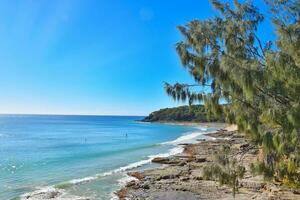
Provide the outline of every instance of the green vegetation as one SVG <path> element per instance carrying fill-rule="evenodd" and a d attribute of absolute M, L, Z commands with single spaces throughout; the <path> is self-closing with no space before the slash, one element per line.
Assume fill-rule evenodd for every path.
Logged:
<path fill-rule="evenodd" d="M 245 169 L 243 166 L 236 164 L 238 163 L 236 159 L 234 158 L 230 158 L 229 154 L 230 152 L 230 146 L 226 145 L 227 146 L 224 145 L 221 151 L 216 155 L 215 162 L 212 164 L 204 167 L 203 174 L 205 179 L 214 180 L 218 180 L 222 185 L 226 184 L 232 187 L 232 193 L 234 198 L 237 191 L 238 193 L 239 185 L 239 179 L 243 178 L 245 173 Z"/>
<path fill-rule="evenodd" d="M 209 116 L 206 112 L 204 106 L 200 105 L 193 105 L 189 106 L 182 106 L 174 108 L 167 108 L 156 111 L 152 113 L 148 116 L 143 119 L 142 121 L 149 122 L 158 122 L 156 121 L 165 122 L 214 122 L 218 121 L 220 122 L 224 121 L 221 117 Z"/>
<path fill-rule="evenodd" d="M 263 158 L 253 165 L 253 171 L 264 174 L 268 178 L 273 178 L 288 185 L 299 186 L 300 182 L 300 0 L 264 0 L 270 9 L 267 16 L 271 18 L 272 25 L 275 29 L 276 35 L 275 41 L 261 41 L 257 33 L 259 26 L 265 17 L 249 0 L 242 4 L 235 0 L 233 5 L 214 0 L 210 0 L 219 14 L 213 18 L 206 20 L 194 20 L 183 26 L 177 27 L 185 39 L 177 44 L 177 50 L 183 65 L 193 77 L 195 84 L 171 84 L 165 83 L 166 92 L 176 100 L 187 101 L 191 104 L 198 102 L 202 102 L 209 111 L 217 116 L 224 115 L 227 122 L 237 124 L 240 131 L 246 134 L 253 142 L 263 149 Z M 221 106 L 219 102 L 227 102 L 227 107 Z"/>

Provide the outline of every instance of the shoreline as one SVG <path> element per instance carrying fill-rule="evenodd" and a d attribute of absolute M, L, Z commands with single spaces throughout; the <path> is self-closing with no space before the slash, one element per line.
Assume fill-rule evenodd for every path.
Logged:
<path fill-rule="evenodd" d="M 142 123 L 159 124 L 175 125 L 186 126 L 191 126 L 195 127 L 200 126 L 205 128 L 209 128 L 214 127 L 218 129 L 219 128 L 225 128 L 230 125 L 226 124 L 228 123 L 222 122 L 199 122 L 181 121 L 155 121 L 151 122 L 143 121 L 139 120 L 141 121 L 136 121 Z"/>
<path fill-rule="evenodd" d="M 63 198 L 67 200 L 74 199 L 78 199 L 83 200 L 89 199 L 89 197 L 84 197 L 74 196 L 64 190 L 74 186 L 90 182 L 98 179 L 102 177 L 113 175 L 119 173 L 125 175 L 119 179 L 117 184 L 122 188 L 130 181 L 135 180 L 133 176 L 128 176 L 127 172 L 128 173 L 133 170 L 137 170 L 142 166 L 151 164 L 151 161 L 156 157 L 163 157 L 165 158 L 183 153 L 184 149 L 183 145 L 178 145 L 178 143 L 182 143 L 187 141 L 196 140 L 195 138 L 199 137 L 199 134 L 203 134 L 205 127 L 215 127 L 213 123 L 208 126 L 205 126 L 199 123 L 183 123 L 164 123 L 167 124 L 174 125 L 191 126 L 195 127 L 196 130 L 191 133 L 184 135 L 179 136 L 175 139 L 162 143 L 157 144 L 163 145 L 168 144 L 170 147 L 166 152 L 155 154 L 149 156 L 143 160 L 140 160 L 133 163 L 129 163 L 126 165 L 116 169 L 98 174 L 81 178 L 77 178 L 62 182 L 57 184 L 45 186 L 23 194 L 19 197 L 22 199 L 49 199 L 51 196 L 51 199 L 56 199 Z M 147 169 L 155 169 L 158 167 L 156 166 Z M 114 190 L 111 195 L 114 199 Z M 219 126 L 223 126 L 225 125 L 220 123 Z"/>
<path fill-rule="evenodd" d="M 300 191 L 291 189 L 274 182 L 266 182 L 262 176 L 255 176 L 250 173 L 250 164 L 256 161 L 259 149 L 253 145 L 242 135 L 237 132 L 235 126 L 229 126 L 217 131 L 205 134 L 208 138 L 198 140 L 198 143 L 190 144 L 177 144 L 184 149 L 183 153 L 164 158 L 160 157 L 153 158 L 152 162 L 162 165 L 159 167 L 141 171 L 130 172 L 126 174 L 133 177 L 137 180 L 129 181 L 125 186 L 115 193 L 120 200 L 129 199 L 133 199 L 137 200 L 148 199 L 166 200 L 179 199 L 191 200 L 198 199 L 221 199 L 226 200 L 233 199 L 230 188 L 224 185 L 222 186 L 217 182 L 213 180 L 204 180 L 202 172 L 202 168 L 208 164 L 214 162 L 214 155 L 221 150 L 220 147 L 225 144 L 229 144 L 232 148 L 231 155 L 239 159 L 239 164 L 243 165 L 246 170 L 245 177 L 241 180 L 239 193 L 236 194 L 236 199 L 279 199 L 283 196 L 287 199 L 300 199 Z"/>

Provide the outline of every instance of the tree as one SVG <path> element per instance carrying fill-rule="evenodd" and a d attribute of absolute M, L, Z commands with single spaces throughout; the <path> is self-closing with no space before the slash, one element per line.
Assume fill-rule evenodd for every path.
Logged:
<path fill-rule="evenodd" d="M 270 9 L 272 22 L 277 36 L 275 41 L 261 41 L 258 35 L 258 26 L 265 18 L 251 2 L 241 3 L 235 0 L 233 5 L 215 0 L 211 0 L 212 5 L 219 11 L 220 15 L 203 21 L 194 20 L 183 26 L 177 27 L 183 36 L 183 40 L 176 45 L 176 49 L 183 65 L 193 77 L 195 84 L 183 84 L 179 83 L 173 84 L 165 83 L 166 93 L 176 100 L 188 101 L 190 105 L 197 102 L 203 103 L 208 111 L 215 115 L 223 114 L 228 122 L 237 124 L 240 131 L 245 133 L 255 143 L 263 147 L 264 153 L 263 168 L 270 175 L 287 183 L 296 185 L 300 183 L 300 0 L 265 0 Z M 226 102 L 227 106 L 221 106 L 222 102 Z"/>
<path fill-rule="evenodd" d="M 243 178 L 245 173 L 245 169 L 243 166 L 239 165 L 236 159 L 230 157 L 230 146 L 226 145 L 224 145 L 222 150 L 217 155 L 214 163 L 204 167 L 203 172 L 204 178 L 207 179 L 211 179 L 218 180 L 222 186 L 223 185 L 225 184 L 231 186 L 232 188 L 232 192 L 234 199 L 239 187 L 239 179 Z"/>

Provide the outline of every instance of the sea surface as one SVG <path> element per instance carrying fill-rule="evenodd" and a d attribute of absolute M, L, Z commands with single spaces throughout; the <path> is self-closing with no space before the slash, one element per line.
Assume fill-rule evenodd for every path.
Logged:
<path fill-rule="evenodd" d="M 166 156 L 182 152 L 182 147 L 178 146 L 179 143 L 190 142 L 202 137 L 203 133 L 213 131 L 213 128 L 198 127 L 137 122 L 143 117 L 111 116 L 69 116 L 47 115 L 0 115 L 0 199 L 6 200 L 11 199 L 24 199 L 29 196 L 33 196 L 42 191 L 44 192 L 59 191 L 65 199 L 75 199 L 79 197 L 87 197 L 91 199 L 101 199 L 106 200 L 115 198 L 114 192 L 131 179 L 125 174 L 131 170 L 140 170 L 157 166 L 151 163 L 151 158 L 158 156 Z"/>

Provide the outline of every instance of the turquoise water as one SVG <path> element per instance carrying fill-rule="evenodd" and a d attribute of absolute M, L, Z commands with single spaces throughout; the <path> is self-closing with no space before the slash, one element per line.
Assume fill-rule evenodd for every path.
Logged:
<path fill-rule="evenodd" d="M 32 196 L 38 191 L 60 190 L 66 199 L 77 199 L 74 197 L 88 197 L 92 199 L 109 199 L 113 197 L 112 193 L 129 179 L 126 175 L 126 171 L 152 167 L 150 163 L 151 157 L 159 155 L 164 156 L 180 152 L 182 150 L 175 144 L 201 136 L 205 129 L 177 125 L 155 124 L 136 122 L 142 117 L 90 116 L 58 116 L 36 115 L 0 115 L 0 199 L 14 199 L 25 194 Z"/>

